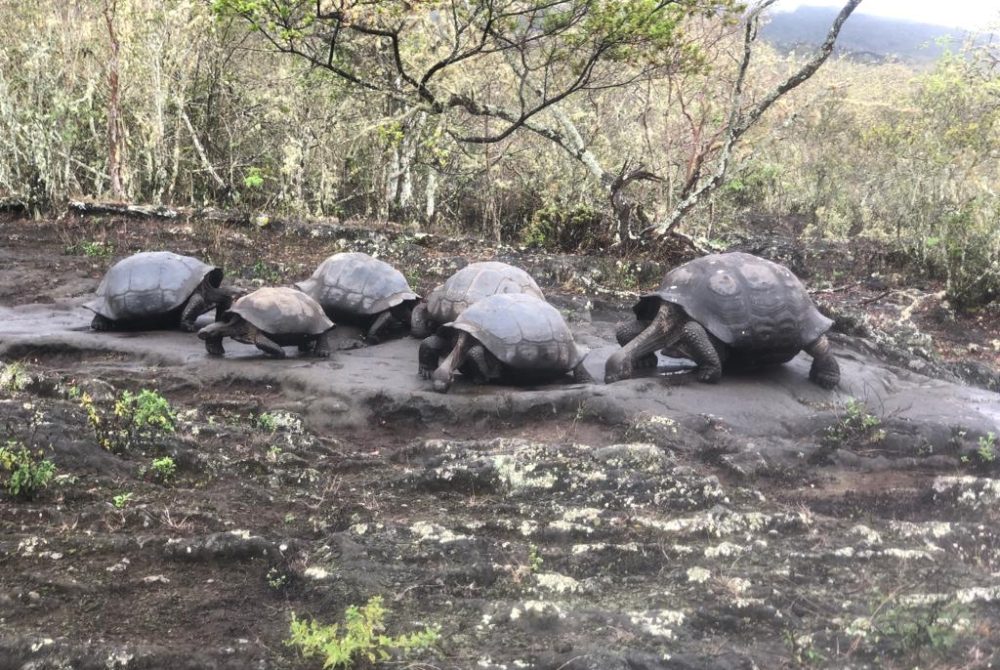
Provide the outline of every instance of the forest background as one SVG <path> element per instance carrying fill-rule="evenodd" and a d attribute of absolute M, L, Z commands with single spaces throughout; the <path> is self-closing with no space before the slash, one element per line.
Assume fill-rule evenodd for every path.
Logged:
<path fill-rule="evenodd" d="M 264 2 L 260 0 L 44 0 L 0 4 L 0 195 L 42 214 L 76 197 L 394 222 L 564 251 L 620 247 L 621 253 L 648 253 L 668 228 L 707 249 L 753 231 L 762 220 L 815 240 L 863 236 L 908 259 L 919 274 L 945 283 L 950 301 L 972 310 L 1000 296 L 1000 46 L 985 37 L 950 44 L 928 63 L 841 52 L 742 128 L 748 114 L 813 56 L 814 49 L 778 50 L 746 29 L 743 6 L 728 1 L 530 2 Z M 476 51 L 475 35 L 490 20 L 490 38 Z"/>

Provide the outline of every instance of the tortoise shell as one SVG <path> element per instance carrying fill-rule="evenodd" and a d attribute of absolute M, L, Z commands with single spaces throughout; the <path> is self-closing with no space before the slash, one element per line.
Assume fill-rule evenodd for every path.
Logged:
<path fill-rule="evenodd" d="M 833 322 L 819 312 L 801 281 L 782 265 L 742 252 L 709 255 L 691 261 L 669 271 L 656 291 L 642 296 L 633 309 L 640 320 L 652 320 L 662 300 L 678 305 L 692 318 L 718 339 L 737 350 L 783 351 L 796 352 L 828 331 Z"/>
<path fill-rule="evenodd" d="M 239 316 L 264 333 L 276 335 L 319 335 L 334 327 L 333 322 L 328 319 L 321 306 L 308 295 L 296 289 L 281 287 L 265 287 L 257 290 L 237 300 L 223 318 L 233 315 Z"/>
<path fill-rule="evenodd" d="M 363 316 L 379 314 L 406 301 L 417 301 L 421 297 L 413 292 L 403 274 L 391 265 L 361 252 L 336 253 L 324 260 L 309 279 L 294 285 L 312 297 L 329 313 L 339 312 Z"/>
<path fill-rule="evenodd" d="M 431 293 L 427 300 L 428 317 L 438 323 L 446 323 L 456 320 L 467 308 L 483 298 L 497 294 L 530 294 L 543 301 L 545 297 L 537 284 L 528 273 L 521 269 L 502 262 L 479 262 L 470 264 L 457 272 Z"/>
<path fill-rule="evenodd" d="M 469 333 L 500 361 L 512 368 L 539 371 L 567 371 L 575 367 L 584 357 L 576 345 L 571 332 L 561 314 L 547 302 L 528 293 L 504 293 L 483 298 L 464 311 L 455 321 L 445 324 L 445 327 Z"/>
<path fill-rule="evenodd" d="M 102 316 L 113 321 L 142 319 L 164 315 L 183 306 L 206 277 L 217 288 L 222 282 L 223 272 L 220 268 L 204 263 L 196 258 L 163 251 L 138 253 L 120 261 L 111 267 L 102 280 L 96 292 L 97 298 L 84 306 Z"/>

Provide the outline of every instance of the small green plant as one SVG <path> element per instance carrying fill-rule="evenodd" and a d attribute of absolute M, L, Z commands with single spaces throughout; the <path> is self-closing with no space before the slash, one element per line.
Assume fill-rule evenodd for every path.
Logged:
<path fill-rule="evenodd" d="M 243 181 L 245 188 L 252 190 L 260 190 L 264 183 L 264 177 L 261 169 L 257 167 L 250 167 L 244 176 Z"/>
<path fill-rule="evenodd" d="M 978 441 L 978 445 L 977 454 L 980 460 L 984 464 L 991 464 L 996 460 L 997 456 L 996 450 L 997 444 L 997 437 L 995 433 L 989 432 L 986 436 L 981 436 Z"/>
<path fill-rule="evenodd" d="M 122 453 L 152 441 L 162 435 L 174 432 L 176 419 L 174 411 L 166 399 L 154 391 L 143 389 L 137 395 L 125 390 L 116 397 L 110 410 L 101 408 L 90 395 L 74 387 L 70 391 L 70 396 L 77 399 L 87 416 L 87 420 L 94 432 L 100 446 L 114 453 Z"/>
<path fill-rule="evenodd" d="M 284 644 L 293 647 L 297 647 L 304 658 L 322 658 L 324 668 L 348 668 L 362 662 L 372 664 L 387 660 L 391 657 L 391 651 L 404 653 L 429 648 L 440 639 L 439 627 L 427 627 L 418 632 L 391 637 L 384 634 L 386 611 L 381 597 L 375 595 L 364 606 L 350 606 L 345 611 L 345 622 L 342 628 L 339 624 L 324 625 L 312 620 L 298 619 L 293 613 L 290 628 L 290 637 Z"/>
<path fill-rule="evenodd" d="M 277 421 L 274 415 L 270 413 L 265 412 L 258 415 L 256 422 L 258 427 L 265 432 L 274 433 L 277 429 Z"/>
<path fill-rule="evenodd" d="M 880 428 L 882 422 L 878 417 L 871 413 L 863 402 L 850 397 L 844 405 L 844 409 L 839 421 L 826 429 L 826 437 L 828 442 L 838 446 L 845 444 L 874 444 L 882 441 L 885 437 L 885 431 Z"/>
<path fill-rule="evenodd" d="M 544 561 L 540 554 L 538 546 L 534 544 L 530 544 L 528 548 L 528 565 L 532 573 L 536 573 L 540 571 Z"/>
<path fill-rule="evenodd" d="M 164 484 L 170 483 L 175 475 L 177 466 L 175 460 L 169 456 L 164 456 L 153 460 L 148 471 L 154 479 Z"/>
<path fill-rule="evenodd" d="M 12 362 L 0 365 L 0 393 L 11 395 L 15 394 L 25 389 L 30 381 L 30 376 L 25 370 L 23 365 L 18 362 Z"/>
<path fill-rule="evenodd" d="M 962 635 L 971 633 L 971 613 L 966 606 L 956 601 L 940 601 L 924 605 L 886 606 L 876 610 L 869 620 L 873 639 L 898 656 L 928 650 L 942 654 L 946 653 L 954 647 Z"/>
<path fill-rule="evenodd" d="M 288 574 L 276 567 L 271 567 L 265 576 L 269 587 L 275 590 L 280 590 L 285 587 L 290 583 L 290 578 Z"/>
<path fill-rule="evenodd" d="M 282 282 L 282 274 L 278 266 L 264 262 L 263 260 L 258 260 L 244 272 L 251 279 L 258 279 L 263 281 L 268 284 L 278 284 Z"/>
<path fill-rule="evenodd" d="M 40 491 L 46 488 L 54 476 L 56 469 L 54 464 L 44 457 L 40 449 L 34 453 L 14 440 L 8 440 L 5 446 L 0 447 L 0 482 L 7 493 L 13 497 L 25 500 L 33 500 Z"/>
<path fill-rule="evenodd" d="M 114 246 L 106 242 L 90 241 L 83 241 L 66 247 L 66 253 L 82 255 L 93 258 L 108 258 L 112 256 L 114 252 Z"/>
<path fill-rule="evenodd" d="M 133 497 L 133 492 L 123 492 L 123 493 L 116 495 L 112 498 L 112 503 L 116 509 L 122 510 L 126 507 Z"/>

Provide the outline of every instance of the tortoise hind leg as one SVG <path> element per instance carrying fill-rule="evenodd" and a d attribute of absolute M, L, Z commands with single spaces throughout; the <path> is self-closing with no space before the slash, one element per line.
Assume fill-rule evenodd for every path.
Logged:
<path fill-rule="evenodd" d="M 479 384 L 485 384 L 500 378 L 501 374 L 501 367 L 498 361 L 481 344 L 477 344 L 469 348 L 467 356 L 467 363 L 472 364 L 462 370 L 470 369 L 474 383 Z"/>
<path fill-rule="evenodd" d="M 115 326 L 113 321 L 99 314 L 96 313 L 91 323 L 91 329 L 98 331 L 108 331 L 113 330 Z"/>
<path fill-rule="evenodd" d="M 827 337 L 823 335 L 814 342 L 806 347 L 805 351 L 813 357 L 813 361 L 809 375 L 810 380 L 827 390 L 833 389 L 839 383 L 840 375 L 839 364 L 830 350 L 830 345 Z"/>
<path fill-rule="evenodd" d="M 252 342 L 255 346 L 269 356 L 277 358 L 285 358 L 286 354 L 282 347 L 258 330 L 254 335 Z"/>

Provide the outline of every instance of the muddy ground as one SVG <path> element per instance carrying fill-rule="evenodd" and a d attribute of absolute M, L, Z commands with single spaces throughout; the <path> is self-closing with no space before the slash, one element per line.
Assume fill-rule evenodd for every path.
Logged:
<path fill-rule="evenodd" d="M 178 332 L 107 334 L 90 332 L 83 304 L 113 260 L 136 251 L 164 248 L 212 259 L 242 287 L 298 281 L 328 254 L 341 250 L 364 250 L 394 261 L 423 292 L 468 261 L 499 257 L 529 268 L 590 351 L 586 366 L 599 376 L 635 290 L 653 286 L 670 260 L 551 256 L 400 229 L 303 223 L 254 229 L 212 223 L 61 219 L 0 221 L 0 439 L 40 449 L 57 466 L 55 481 L 32 502 L 0 495 L 0 668 L 311 668 L 323 665 L 287 645 L 291 616 L 342 623 L 345 608 L 382 596 L 388 636 L 438 627 L 435 645 L 385 662 L 386 667 L 472 669 L 987 668 L 1000 662 L 1000 537 L 997 527 L 1000 398 L 997 392 L 998 314 L 956 315 L 942 303 L 938 287 L 913 281 L 867 247 L 829 248 L 769 240 L 750 249 L 788 263 L 804 276 L 839 326 L 832 339 L 844 373 L 841 386 L 830 394 L 808 383 L 805 356 L 781 368 L 703 386 L 683 374 L 662 373 L 609 386 L 479 387 L 459 382 L 448 395 L 433 394 L 416 374 L 416 341 L 405 337 L 353 350 L 350 328 L 332 359 L 265 360 L 251 347 L 228 342 L 226 360 L 208 360 L 198 339 Z M 81 397 L 87 394 L 97 415 L 111 421 L 116 396 L 153 388 L 178 412 L 175 432 L 136 435 L 114 452 L 101 447 Z M 173 477 L 158 477 L 151 462 L 168 455 L 178 466 Z"/>

